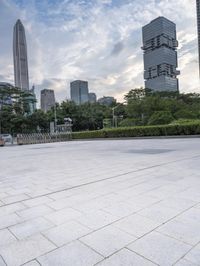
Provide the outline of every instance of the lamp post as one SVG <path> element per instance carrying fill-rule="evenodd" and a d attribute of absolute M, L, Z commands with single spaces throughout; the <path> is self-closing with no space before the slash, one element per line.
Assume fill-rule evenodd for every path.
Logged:
<path fill-rule="evenodd" d="M 113 126 L 116 127 L 117 127 L 117 121 L 116 120 L 117 116 L 115 116 L 115 109 L 119 107 L 119 106 L 124 104 L 126 102 L 121 102 L 123 103 L 120 103 L 114 107 L 112 109 L 112 113 L 113 119 L 112 117 L 113 122 Z"/>
<path fill-rule="evenodd" d="M 54 124 L 55 130 L 54 130 L 57 134 L 57 117 L 56 104 L 54 106 Z"/>
<path fill-rule="evenodd" d="M 2 112 L 1 114 L 2 110 L 2 106 L 0 102 L 0 136 L 2 132 Z"/>

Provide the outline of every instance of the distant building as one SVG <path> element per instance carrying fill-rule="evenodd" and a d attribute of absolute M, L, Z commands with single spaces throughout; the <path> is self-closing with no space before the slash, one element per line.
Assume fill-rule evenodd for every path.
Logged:
<path fill-rule="evenodd" d="M 89 102 L 92 103 L 96 103 L 97 99 L 97 97 L 95 93 L 90 92 L 89 95 Z"/>
<path fill-rule="evenodd" d="M 43 89 L 41 92 L 41 109 L 45 112 L 49 111 L 51 108 L 55 106 L 55 99 L 54 90 L 47 89 Z"/>
<path fill-rule="evenodd" d="M 198 45 L 199 59 L 199 76 L 200 74 L 200 0 L 196 0 L 197 15 L 197 27 L 198 41 Z"/>
<path fill-rule="evenodd" d="M 154 91 L 178 91 L 179 89 L 178 81 L 177 76 L 181 73 L 176 69 L 178 64 L 177 59 L 177 52 L 178 42 L 176 36 L 176 25 L 169 20 L 163 17 L 158 17 L 142 28 L 143 37 L 143 45 L 142 49 L 144 50 L 144 70 L 145 88 L 151 89 Z"/>
<path fill-rule="evenodd" d="M 12 105 L 13 102 L 12 98 L 7 95 L 5 95 L 5 97 L 0 98 L 0 107 L 3 105 Z M 8 89 L 13 88 L 13 85 L 9 83 L 4 82 L 0 82 L 0 89 L 4 89 L 4 90 Z"/>
<path fill-rule="evenodd" d="M 75 102 L 78 105 L 83 104 L 89 101 L 88 84 L 88 82 L 86 81 L 77 80 L 70 83 L 70 90 L 71 100 Z"/>
<path fill-rule="evenodd" d="M 113 97 L 109 96 L 105 96 L 103 97 L 98 99 L 98 103 L 102 104 L 103 105 L 109 106 L 113 104 L 114 103 L 116 103 L 116 99 Z"/>
<path fill-rule="evenodd" d="M 27 98 L 27 99 L 29 103 L 30 114 L 32 114 L 36 109 L 36 103 L 37 101 L 35 91 L 35 86 L 33 85 L 30 91 L 29 90 L 30 94 Z"/>
<path fill-rule="evenodd" d="M 14 66 L 15 87 L 22 89 L 20 90 L 29 90 L 29 81 L 28 68 L 27 49 L 26 39 L 24 26 L 20 20 L 17 20 L 17 21 L 14 27 L 13 38 L 13 50 Z"/>

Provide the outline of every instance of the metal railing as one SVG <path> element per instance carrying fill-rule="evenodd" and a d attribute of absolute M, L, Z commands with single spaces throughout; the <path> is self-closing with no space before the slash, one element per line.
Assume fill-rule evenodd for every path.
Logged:
<path fill-rule="evenodd" d="M 42 133 L 24 134 L 18 134 L 17 137 L 17 144 L 19 145 L 36 144 L 45 143 L 62 142 L 71 140 L 72 136 L 71 131 L 67 132 L 61 133 Z"/>

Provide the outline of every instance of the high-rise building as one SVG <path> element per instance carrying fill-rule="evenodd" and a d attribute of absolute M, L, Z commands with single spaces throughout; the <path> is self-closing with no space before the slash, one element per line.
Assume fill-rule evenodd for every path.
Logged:
<path fill-rule="evenodd" d="M 6 95 L 6 92 L 5 94 L 0 100 L 0 108 L 1 110 L 1 106 L 6 105 L 12 105 L 13 101 L 13 98 L 12 100 L 11 95 L 10 97 L 8 92 Z M 13 88 L 13 85 L 9 84 L 11 83 L 4 82 L 0 82 L 0 89 L 7 91 Z"/>
<path fill-rule="evenodd" d="M 109 106 L 115 103 L 116 103 L 116 99 L 114 97 L 110 96 L 103 96 L 103 97 L 98 99 L 98 102 L 99 104 Z"/>
<path fill-rule="evenodd" d="M 41 89 L 41 109 L 45 112 L 46 112 L 51 109 L 51 108 L 55 106 L 55 99 L 54 90 L 47 89 L 43 89 L 42 91 Z"/>
<path fill-rule="evenodd" d="M 89 94 L 89 102 L 92 103 L 96 103 L 97 99 L 97 97 L 95 93 L 91 92 Z"/>
<path fill-rule="evenodd" d="M 88 83 L 87 81 L 77 80 L 70 83 L 70 90 L 71 100 L 75 102 L 78 105 L 85 103 L 89 101 Z"/>
<path fill-rule="evenodd" d="M 196 0 L 197 15 L 197 26 L 198 40 L 198 45 L 199 59 L 199 76 L 200 74 L 200 0 Z"/>
<path fill-rule="evenodd" d="M 14 27 L 13 38 L 13 47 L 14 67 L 15 86 L 23 90 L 29 90 L 29 80 L 28 69 L 27 50 L 26 39 L 24 26 L 20 20 L 17 20 L 17 21 Z"/>
<path fill-rule="evenodd" d="M 164 17 L 158 17 L 142 28 L 143 37 L 143 45 L 142 49 L 144 50 L 144 70 L 145 88 L 151 89 L 153 91 L 173 91 L 175 92 L 179 90 L 178 80 L 177 77 L 180 73 L 177 69 L 178 64 L 177 59 L 177 52 L 178 42 L 176 36 L 176 25 L 172 22 Z"/>

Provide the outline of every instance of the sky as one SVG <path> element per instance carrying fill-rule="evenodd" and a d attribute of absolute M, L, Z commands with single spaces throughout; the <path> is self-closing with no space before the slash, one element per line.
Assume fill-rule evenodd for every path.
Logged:
<path fill-rule="evenodd" d="M 197 29 L 196 20 L 196 0 L 78 0 L 0 0 L 0 81 L 14 83 L 13 55 L 12 50 L 13 27 L 17 19 L 21 19 L 26 31 L 30 84 L 35 84 L 37 97 L 39 98 L 40 90 L 45 88 L 54 89 L 57 101 L 67 100 L 70 95 L 70 82 L 77 79 L 89 81 L 89 90 L 96 93 L 98 98 L 104 96 L 113 96 L 122 102 L 124 95 L 130 90 L 144 85 L 143 70 L 142 31 L 142 27 L 158 16 L 164 16 L 177 24 L 177 34 L 179 43 L 178 54 L 179 69 L 182 73 L 179 77 L 181 92 L 196 92 L 200 93 L 198 67 Z"/>

